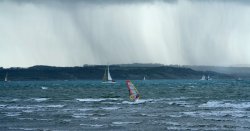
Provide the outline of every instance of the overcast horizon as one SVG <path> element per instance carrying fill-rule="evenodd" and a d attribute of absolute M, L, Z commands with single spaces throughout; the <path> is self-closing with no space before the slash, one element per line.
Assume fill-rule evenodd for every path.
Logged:
<path fill-rule="evenodd" d="M 158 63 L 166 65 L 197 65 L 220 66 L 250 66 L 250 14 L 250 2 L 243 0 L 234 1 L 230 0 L 210 0 L 206 1 L 190 0 L 185 1 L 167 0 L 139 0 L 135 1 L 131 0 L 84 0 L 75 0 L 71 1 L 63 0 L 37 0 L 33 1 L 29 0 L 16 0 L 10 1 L 0 0 L 0 67 L 28 67 L 36 65 L 63 66 L 82 66 L 85 64 L 95 65 L 116 64 L 145 63 Z"/>

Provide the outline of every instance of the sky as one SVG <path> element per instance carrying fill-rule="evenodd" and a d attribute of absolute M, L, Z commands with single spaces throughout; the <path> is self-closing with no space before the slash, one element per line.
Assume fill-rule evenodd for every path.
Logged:
<path fill-rule="evenodd" d="M 140 63 L 159 63 L 167 65 L 171 64 L 188 65 L 206 65 L 221 66 L 244 65 L 250 65 L 250 3 L 246 0 L 209 0 L 205 1 L 193 0 L 107 0 L 19 0 L 0 0 L 0 67 L 27 67 L 37 65 L 64 66 L 81 66 L 85 64 L 117 64 Z"/>

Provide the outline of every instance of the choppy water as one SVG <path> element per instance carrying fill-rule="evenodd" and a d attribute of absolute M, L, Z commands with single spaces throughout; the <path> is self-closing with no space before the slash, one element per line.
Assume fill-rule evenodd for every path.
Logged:
<path fill-rule="evenodd" d="M 250 130 L 250 81 L 215 80 L 211 81 L 187 80 L 150 80 L 145 81 L 133 81 L 141 94 L 141 100 L 135 103 L 129 101 L 127 88 L 124 81 L 119 81 L 114 85 L 105 85 L 97 81 L 41 81 L 37 82 L 33 81 L 0 83 L 0 130 Z"/>

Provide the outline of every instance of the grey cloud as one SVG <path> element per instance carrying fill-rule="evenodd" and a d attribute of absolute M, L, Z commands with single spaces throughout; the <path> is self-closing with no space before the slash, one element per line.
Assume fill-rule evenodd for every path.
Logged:
<path fill-rule="evenodd" d="M 78 0 L 72 1 L 30 1 L 0 1 L 0 66 L 8 67 L 11 66 L 30 66 L 38 64 L 54 65 L 59 66 L 77 66 L 85 64 L 113 64 L 138 62 L 145 63 L 182 64 L 209 65 L 219 65 L 250 64 L 250 44 L 250 30 L 249 26 L 250 20 L 248 16 L 250 9 L 242 4 L 235 4 L 235 2 L 223 2 L 171 1 L 117 1 L 113 0 L 103 1 L 82 1 Z"/>

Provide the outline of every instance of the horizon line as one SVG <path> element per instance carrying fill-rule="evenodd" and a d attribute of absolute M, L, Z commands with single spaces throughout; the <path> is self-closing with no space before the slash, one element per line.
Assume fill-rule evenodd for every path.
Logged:
<path fill-rule="evenodd" d="M 154 63 L 124 63 L 120 64 L 109 64 L 110 66 L 114 66 L 125 65 L 123 66 L 129 65 L 127 66 L 131 65 L 135 65 L 136 67 L 136 65 L 144 67 L 150 66 L 153 67 L 165 66 L 176 67 L 187 67 L 191 66 L 198 67 L 217 67 L 234 68 L 250 68 L 250 64 L 244 64 L 228 65 L 194 65 L 182 64 L 184 65 L 180 64 L 170 64 Z M 16 66 L 4 67 L 0 66 L 0 69 L 4 69 L 19 68 L 29 68 L 39 66 L 57 67 L 79 67 L 96 66 L 105 66 L 108 64 L 87 64 L 72 66 L 67 66 L 53 65 L 37 64 L 39 65 L 25 66 Z"/>

